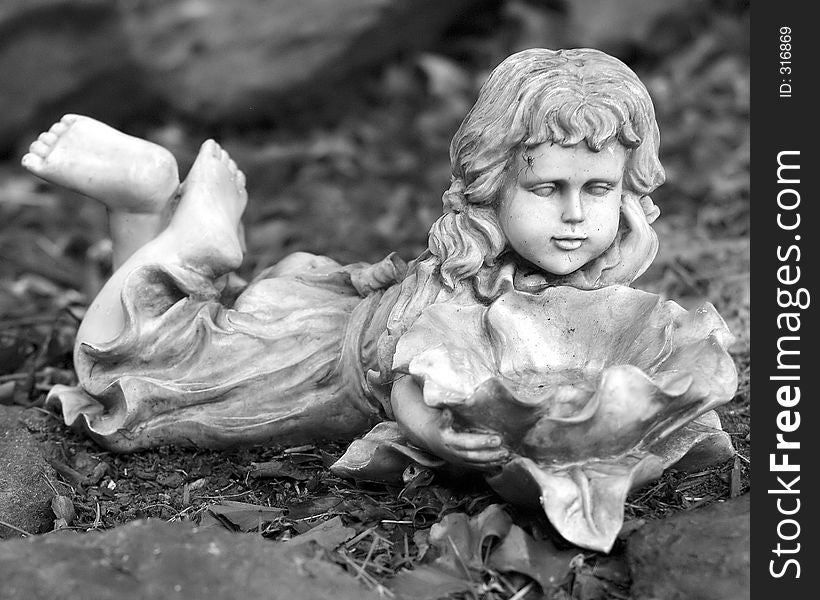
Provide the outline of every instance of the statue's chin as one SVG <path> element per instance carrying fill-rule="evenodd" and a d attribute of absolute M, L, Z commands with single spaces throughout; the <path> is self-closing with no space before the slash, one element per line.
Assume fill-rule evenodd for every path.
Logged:
<path fill-rule="evenodd" d="M 565 263 L 556 261 L 545 262 L 541 261 L 535 262 L 529 261 L 547 277 L 564 277 L 582 269 L 587 263 L 585 262 L 569 262 Z"/>

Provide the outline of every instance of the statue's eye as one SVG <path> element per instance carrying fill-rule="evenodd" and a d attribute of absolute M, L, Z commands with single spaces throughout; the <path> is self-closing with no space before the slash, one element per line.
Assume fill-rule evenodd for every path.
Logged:
<path fill-rule="evenodd" d="M 536 185 L 528 189 L 530 192 L 542 197 L 549 197 L 555 193 L 557 189 L 556 185 L 552 183 L 544 183 Z"/>
<path fill-rule="evenodd" d="M 585 186 L 585 191 L 589 194 L 595 196 L 604 196 L 608 194 L 613 190 L 615 186 L 611 184 L 607 183 L 593 183 Z"/>

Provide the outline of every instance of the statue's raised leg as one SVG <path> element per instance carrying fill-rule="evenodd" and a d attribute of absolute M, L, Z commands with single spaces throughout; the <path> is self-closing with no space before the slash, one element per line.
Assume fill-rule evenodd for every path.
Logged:
<path fill-rule="evenodd" d="M 111 233 L 114 246 L 114 267 L 119 266 L 136 250 L 157 235 L 167 221 L 170 201 L 178 191 L 179 180 L 177 163 L 169 151 L 154 143 L 128 135 L 89 117 L 68 114 L 31 144 L 29 151 L 22 159 L 23 166 L 34 174 L 50 182 L 102 202 L 109 209 Z"/>

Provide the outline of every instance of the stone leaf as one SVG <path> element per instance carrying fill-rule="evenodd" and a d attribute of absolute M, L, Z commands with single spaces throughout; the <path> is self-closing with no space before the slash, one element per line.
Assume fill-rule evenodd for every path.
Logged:
<path fill-rule="evenodd" d="M 610 551 L 623 524 L 625 498 L 629 491 L 661 475 L 663 469 L 660 460 L 652 454 L 638 453 L 619 457 L 613 460 L 591 461 L 563 468 L 540 465 L 525 457 L 518 457 L 507 463 L 499 474 L 486 480 L 503 497 L 512 503 L 531 504 L 537 497 L 547 517 L 564 538 L 579 546 L 603 552 Z"/>
<path fill-rule="evenodd" d="M 380 422 L 363 437 L 353 441 L 344 454 L 329 468 L 334 474 L 364 480 L 389 482 L 398 484 L 402 483 L 402 474 L 410 465 L 420 465 L 426 467 L 439 467 L 445 464 L 443 460 L 410 445 L 399 429 L 396 422 Z"/>
<path fill-rule="evenodd" d="M 620 285 L 588 291 L 566 286 L 553 286 L 534 294 L 510 289 L 488 307 L 464 305 L 457 299 L 429 306 L 397 344 L 393 369 L 411 375 L 422 390 L 426 405 L 452 411 L 455 430 L 498 432 L 513 458 L 487 481 L 504 499 L 517 504 L 540 503 L 549 520 L 568 541 L 593 550 L 609 552 L 623 523 L 623 504 L 629 490 L 660 476 L 664 467 L 680 461 L 691 448 L 698 453 L 680 468 L 723 460 L 732 453 L 731 442 L 711 410 L 731 400 L 737 387 L 737 371 L 726 349 L 734 339 L 725 322 L 709 302 L 690 312 L 660 296 Z"/>

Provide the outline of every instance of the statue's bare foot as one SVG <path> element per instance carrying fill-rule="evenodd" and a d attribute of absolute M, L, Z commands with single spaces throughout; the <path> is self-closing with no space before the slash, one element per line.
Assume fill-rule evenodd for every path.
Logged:
<path fill-rule="evenodd" d="M 123 133 L 89 117 L 68 114 L 31 144 L 29 151 L 22 159 L 23 166 L 34 174 L 52 183 L 62 186 L 103 202 L 113 212 L 160 214 L 179 188 L 178 165 L 170 152 L 158 145 Z"/>
<path fill-rule="evenodd" d="M 210 275 L 219 275 L 238 268 L 242 261 L 243 252 L 239 234 L 241 217 L 247 202 L 244 175 L 224 150 L 212 139 L 203 144 L 195 161 L 181 188 L 179 203 L 168 227 L 162 235 L 171 237 L 185 263 L 204 270 Z"/>

